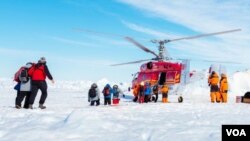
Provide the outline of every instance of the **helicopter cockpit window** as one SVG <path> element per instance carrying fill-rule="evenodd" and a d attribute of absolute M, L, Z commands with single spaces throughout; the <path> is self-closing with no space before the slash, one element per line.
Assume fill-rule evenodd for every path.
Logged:
<path fill-rule="evenodd" d="M 138 73 L 136 73 L 133 75 L 133 77 L 134 75 L 133 80 L 137 80 L 138 78 Z"/>

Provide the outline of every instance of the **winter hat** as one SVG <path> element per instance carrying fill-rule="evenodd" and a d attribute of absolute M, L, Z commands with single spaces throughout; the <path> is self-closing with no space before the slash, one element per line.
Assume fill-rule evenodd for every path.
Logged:
<path fill-rule="evenodd" d="M 45 57 L 41 57 L 39 61 L 37 62 L 42 63 L 46 63 L 46 61 Z"/>
<path fill-rule="evenodd" d="M 118 88 L 118 85 L 114 85 L 113 88 L 116 89 Z"/>
<path fill-rule="evenodd" d="M 222 72 L 221 77 L 225 78 L 226 76 L 227 75 L 223 73 Z"/>
<path fill-rule="evenodd" d="M 94 82 L 91 86 L 91 87 L 96 88 L 97 88 L 97 84 L 95 83 Z"/>

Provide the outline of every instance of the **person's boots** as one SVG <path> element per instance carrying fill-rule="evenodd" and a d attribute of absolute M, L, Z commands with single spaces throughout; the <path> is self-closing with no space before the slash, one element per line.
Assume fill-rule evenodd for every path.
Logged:
<path fill-rule="evenodd" d="M 17 109 L 21 109 L 21 106 L 17 105 L 14 107 Z"/>
<path fill-rule="evenodd" d="M 29 109 L 33 109 L 33 105 L 31 104 L 29 104 Z"/>
<path fill-rule="evenodd" d="M 39 104 L 39 108 L 44 109 L 47 107 L 42 104 Z"/>

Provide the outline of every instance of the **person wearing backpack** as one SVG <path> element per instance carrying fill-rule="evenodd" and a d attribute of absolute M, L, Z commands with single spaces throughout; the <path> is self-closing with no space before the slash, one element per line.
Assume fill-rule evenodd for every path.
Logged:
<path fill-rule="evenodd" d="M 33 104 L 35 100 L 37 93 L 39 89 L 41 90 L 42 94 L 40 98 L 39 104 L 39 108 L 44 109 L 47 107 L 45 106 L 44 105 L 45 101 L 47 97 L 47 88 L 46 77 L 48 77 L 51 82 L 54 83 L 54 81 L 52 75 L 50 73 L 48 68 L 46 64 L 46 59 L 43 57 L 41 57 L 37 64 L 33 65 L 29 71 L 28 70 L 28 74 L 31 76 L 32 82 L 31 95 L 29 101 L 29 108 L 32 109 L 33 109 Z"/>
<path fill-rule="evenodd" d="M 15 76 L 14 80 L 18 82 L 15 89 L 17 90 L 17 96 L 15 100 L 15 108 L 20 109 L 22 108 L 22 104 L 21 104 L 24 98 L 25 98 L 25 100 L 23 108 L 28 109 L 29 107 L 29 100 L 31 92 L 31 80 L 29 76 L 28 75 L 28 70 L 31 68 L 32 64 L 31 62 L 27 62 L 25 66 L 21 67 L 15 75 Z"/>
<path fill-rule="evenodd" d="M 99 104 L 100 106 L 100 92 L 96 83 L 93 83 L 91 86 L 90 90 L 89 88 L 88 97 L 88 102 L 90 102 L 90 106 L 94 106 L 95 102 L 97 107 Z"/>
<path fill-rule="evenodd" d="M 108 83 L 104 88 L 102 92 L 104 96 L 104 105 L 108 105 L 106 104 L 111 105 L 111 95 L 113 90 L 112 89 L 110 85 Z"/>

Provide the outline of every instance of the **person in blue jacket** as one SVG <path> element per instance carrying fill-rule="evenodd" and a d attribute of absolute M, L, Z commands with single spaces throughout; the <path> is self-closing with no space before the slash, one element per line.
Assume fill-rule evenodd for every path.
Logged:
<path fill-rule="evenodd" d="M 108 83 L 104 88 L 102 92 L 104 96 L 104 105 L 108 105 L 106 104 L 111 105 L 111 95 L 113 91 L 110 85 Z"/>
<path fill-rule="evenodd" d="M 150 101 L 151 93 L 152 92 L 151 88 L 151 84 L 150 83 L 146 83 L 144 94 L 145 95 L 144 102 L 146 103 Z"/>

